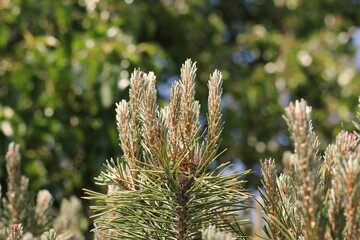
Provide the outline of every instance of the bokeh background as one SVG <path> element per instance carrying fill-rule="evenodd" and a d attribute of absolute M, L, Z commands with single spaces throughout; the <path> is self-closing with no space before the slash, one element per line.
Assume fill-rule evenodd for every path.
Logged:
<path fill-rule="evenodd" d="M 83 188 L 99 190 L 93 180 L 99 173 L 105 160 L 120 155 L 115 118 L 115 103 L 128 97 L 129 78 L 134 68 L 155 72 L 158 80 L 159 105 L 167 104 L 171 82 L 179 78 L 180 65 L 188 58 L 197 61 L 198 71 L 196 96 L 202 105 L 202 111 L 206 111 L 207 93 L 207 80 L 215 68 L 221 70 L 224 77 L 223 111 L 225 124 L 221 149 L 228 149 L 217 161 L 231 161 L 237 166 L 254 169 L 247 187 L 254 190 L 259 184 L 260 169 L 259 160 L 270 157 L 281 162 L 282 152 L 292 148 L 282 116 L 284 108 L 292 100 L 303 98 L 312 106 L 315 130 L 324 146 L 331 141 L 340 128 L 351 130 L 360 92 L 360 0 L 320 0 L 316 1 L 294 0 L 111 0 L 0 0 L 0 150 L 1 182 L 3 186 L 6 180 L 4 156 L 9 142 L 14 141 L 20 144 L 23 158 L 22 172 L 29 177 L 32 191 L 47 188 L 56 198 L 55 206 L 64 197 L 83 196 Z M 83 209 L 88 213 L 86 200 Z"/>

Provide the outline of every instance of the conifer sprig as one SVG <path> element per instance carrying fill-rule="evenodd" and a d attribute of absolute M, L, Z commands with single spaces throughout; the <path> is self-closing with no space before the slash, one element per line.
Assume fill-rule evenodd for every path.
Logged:
<path fill-rule="evenodd" d="M 290 157 L 290 167 L 278 176 L 276 172 L 276 167 L 273 160 L 266 160 L 262 163 L 263 181 L 265 192 L 260 192 L 264 202 L 263 207 L 267 224 L 265 231 L 270 239 L 331 239 L 335 240 L 346 239 L 360 239 L 360 210 L 359 206 L 360 192 L 360 155 L 359 134 L 342 131 L 338 135 L 334 143 L 328 146 L 323 155 L 318 154 L 319 141 L 313 131 L 310 117 L 311 109 L 303 99 L 290 104 L 285 111 L 285 116 L 294 145 L 294 153 Z M 360 114 L 357 114 L 357 120 L 360 121 Z"/>
<path fill-rule="evenodd" d="M 249 196 L 242 188 L 243 181 L 242 176 L 248 172 L 239 173 L 219 174 L 220 170 L 230 166 L 228 162 L 211 171 L 206 171 L 210 163 L 218 157 L 217 152 L 223 124 L 221 118 L 220 106 L 222 90 L 222 77 L 220 72 L 216 71 L 210 76 L 209 87 L 208 129 L 204 134 L 200 134 L 200 125 L 199 121 L 200 105 L 195 99 L 195 87 L 196 65 L 188 59 L 181 68 L 181 79 L 174 82 L 171 88 L 169 105 L 163 108 L 156 105 L 156 98 L 155 75 L 151 72 L 147 74 L 136 70 L 132 75 L 129 94 L 130 98 L 129 102 L 123 101 L 117 104 L 116 113 L 120 144 L 124 154 L 120 159 L 107 161 L 105 170 L 97 177 L 97 183 L 108 185 L 108 193 L 104 194 L 86 190 L 87 198 L 97 201 L 97 205 L 93 207 L 96 227 L 94 230 L 99 239 L 201 239 L 202 234 L 210 225 L 216 227 L 221 232 L 228 236 L 233 235 L 240 239 L 244 236 L 241 227 L 243 220 L 239 215 L 239 211 L 247 207 L 246 202 Z"/>

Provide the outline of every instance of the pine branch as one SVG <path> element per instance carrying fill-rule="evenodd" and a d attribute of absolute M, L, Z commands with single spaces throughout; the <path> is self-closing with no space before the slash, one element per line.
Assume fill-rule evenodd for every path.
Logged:
<path fill-rule="evenodd" d="M 132 76 L 129 103 L 123 100 L 117 105 L 116 114 L 120 143 L 124 155 L 116 161 L 112 160 L 106 162 L 105 169 L 96 180 L 97 184 L 108 185 L 108 194 L 103 194 L 86 189 L 86 199 L 95 200 L 97 204 L 90 208 L 94 211 L 95 231 L 99 239 L 201 239 L 203 229 L 208 226 L 215 226 L 223 232 L 227 232 L 239 237 L 245 236 L 240 226 L 244 223 L 238 212 L 248 208 L 247 201 L 249 196 L 242 187 L 243 183 L 243 175 L 248 172 L 241 173 L 221 174 L 221 169 L 229 167 L 229 163 L 222 165 L 211 171 L 207 171 L 208 165 L 218 157 L 217 153 L 223 124 L 221 120 L 220 104 L 222 91 L 221 73 L 217 70 L 210 76 L 209 87 L 208 129 L 204 134 L 200 134 L 200 125 L 199 121 L 200 105 L 195 99 L 195 85 L 196 65 L 187 60 L 181 69 L 181 80 L 173 83 L 171 90 L 169 106 L 161 108 L 156 105 L 156 98 L 155 77 L 153 73 L 146 74 L 136 70 Z"/>
<path fill-rule="evenodd" d="M 264 228 L 268 236 L 274 239 L 358 239 L 360 235 L 360 210 L 359 206 L 360 192 L 360 154 L 359 134 L 342 131 L 337 136 L 334 144 L 329 145 L 322 156 L 318 154 L 318 140 L 313 131 L 310 118 L 311 108 L 302 100 L 291 103 L 285 111 L 285 116 L 294 145 L 294 154 L 287 161 L 287 170 L 277 176 L 275 162 L 267 159 L 262 165 L 263 173 L 263 184 L 266 191 L 260 193 L 264 201 L 263 207 L 268 225 Z M 357 114 L 357 120 L 360 121 L 360 114 Z"/>

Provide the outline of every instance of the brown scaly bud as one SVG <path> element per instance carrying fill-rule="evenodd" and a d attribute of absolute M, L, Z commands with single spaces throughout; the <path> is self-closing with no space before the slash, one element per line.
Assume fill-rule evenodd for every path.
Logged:
<path fill-rule="evenodd" d="M 15 143 L 10 143 L 8 150 L 6 154 L 6 165 L 8 177 L 8 189 L 7 193 L 8 201 L 8 206 L 10 213 L 10 223 L 17 223 L 20 221 L 19 210 L 19 204 L 20 186 L 21 180 L 20 167 L 21 163 L 20 159 L 19 148 Z"/>
<path fill-rule="evenodd" d="M 36 201 L 36 205 L 35 212 L 40 216 L 42 216 L 47 209 L 51 206 L 53 201 L 53 197 L 52 196 L 48 190 L 40 190 L 38 193 Z"/>
<path fill-rule="evenodd" d="M 8 236 L 7 240 L 20 240 L 22 237 L 23 233 L 23 229 L 21 224 L 10 224 L 8 230 Z"/>

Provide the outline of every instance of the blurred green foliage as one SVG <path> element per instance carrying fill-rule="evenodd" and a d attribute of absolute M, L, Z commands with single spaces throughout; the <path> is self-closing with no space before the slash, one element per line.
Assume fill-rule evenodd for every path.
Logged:
<path fill-rule="evenodd" d="M 280 160 L 282 150 L 290 148 L 282 115 L 283 109 L 292 99 L 304 98 L 314 109 L 315 128 L 325 146 L 338 131 L 342 123 L 346 128 L 350 128 L 360 91 L 360 78 L 356 69 L 355 54 L 358 47 L 353 36 L 360 21 L 360 0 L 324 0 L 316 1 L 294 0 L 164 0 L 158 1 L 120 0 L 0 0 L 0 155 L 4 157 L 8 142 L 13 141 L 18 142 L 23 150 L 24 172 L 30 179 L 30 184 L 35 190 L 45 186 L 57 198 L 73 195 L 81 196 L 83 187 L 94 189 L 93 180 L 106 158 L 120 156 L 115 120 L 114 103 L 126 97 L 130 75 L 134 68 L 155 72 L 157 76 L 162 76 L 159 93 L 163 100 L 167 100 L 170 82 L 176 79 L 182 62 L 188 57 L 199 63 L 197 96 L 206 110 L 208 73 L 217 67 L 224 75 L 223 108 L 225 127 L 221 149 L 229 148 L 220 160 L 240 160 L 247 166 L 259 170 L 259 159 L 271 156 Z M 1 156 L 1 179 L 5 181 L 4 161 Z M 250 183 L 258 184 L 255 177 Z"/>

